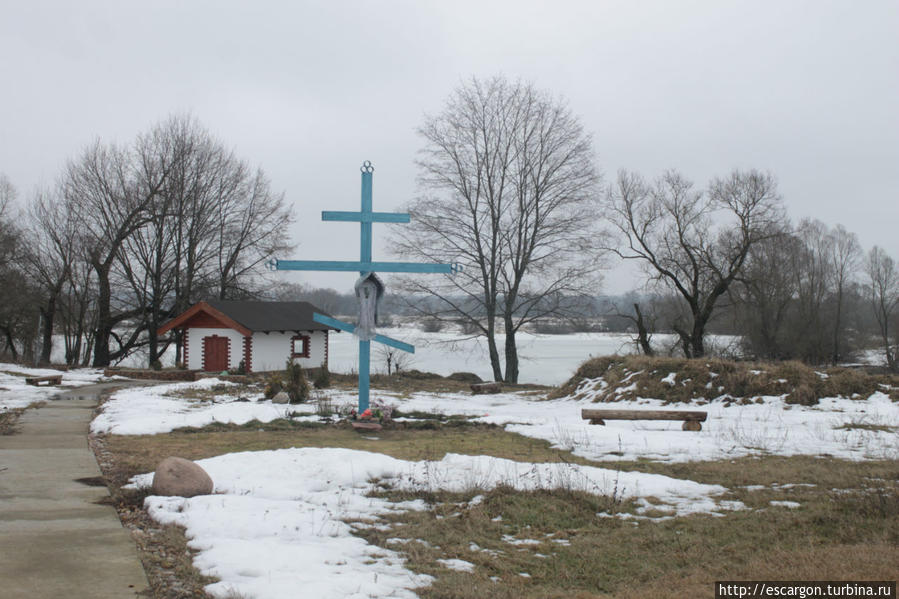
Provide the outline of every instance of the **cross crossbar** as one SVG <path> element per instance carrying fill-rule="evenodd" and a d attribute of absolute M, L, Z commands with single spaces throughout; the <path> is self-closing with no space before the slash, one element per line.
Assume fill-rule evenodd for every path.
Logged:
<path fill-rule="evenodd" d="M 313 313 L 313 320 L 318 323 L 333 327 L 351 334 L 355 331 L 356 326 L 318 313 Z M 410 353 L 415 353 L 415 348 L 411 345 L 381 334 L 376 334 L 372 340 L 385 345 Z"/>
<path fill-rule="evenodd" d="M 370 223 L 374 222 L 383 223 L 411 223 L 411 216 L 407 213 L 364 212 L 340 211 L 322 211 L 322 221 L 329 221 L 354 222 Z"/>
<path fill-rule="evenodd" d="M 371 272 L 418 273 L 440 273 L 449 274 L 454 273 L 458 268 L 456 264 L 425 263 L 391 262 L 335 261 L 276 260 L 274 266 L 276 270 L 330 271 L 337 271 L 344 272 L 357 271 L 362 273 Z"/>

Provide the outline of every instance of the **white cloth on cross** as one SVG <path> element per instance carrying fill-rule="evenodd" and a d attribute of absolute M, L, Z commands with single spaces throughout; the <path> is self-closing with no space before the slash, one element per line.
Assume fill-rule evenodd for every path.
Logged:
<path fill-rule="evenodd" d="M 359 301 L 359 320 L 354 333 L 360 340 L 369 341 L 376 336 L 376 332 L 378 312 L 378 304 L 384 292 L 384 285 L 374 273 L 368 273 L 358 279 L 355 286 L 355 291 Z"/>

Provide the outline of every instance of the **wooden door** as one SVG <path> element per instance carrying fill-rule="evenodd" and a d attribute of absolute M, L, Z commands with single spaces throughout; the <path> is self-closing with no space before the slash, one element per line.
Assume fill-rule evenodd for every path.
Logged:
<path fill-rule="evenodd" d="M 210 372 L 221 372 L 228 369 L 228 338 L 217 336 L 209 336 L 203 338 L 203 352 L 204 350 L 203 370 Z"/>

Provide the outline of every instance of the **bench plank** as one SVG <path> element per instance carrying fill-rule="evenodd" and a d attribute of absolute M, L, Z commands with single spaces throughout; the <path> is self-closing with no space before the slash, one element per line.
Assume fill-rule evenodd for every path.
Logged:
<path fill-rule="evenodd" d="M 707 418 L 707 412 L 703 411 L 650 410 L 593 409 L 582 409 L 582 418 L 592 420 L 675 420 L 704 422 Z"/>

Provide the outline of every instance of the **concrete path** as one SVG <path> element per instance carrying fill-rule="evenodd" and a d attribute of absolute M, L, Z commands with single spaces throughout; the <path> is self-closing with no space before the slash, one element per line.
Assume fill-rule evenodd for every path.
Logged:
<path fill-rule="evenodd" d="M 101 472 L 87 442 L 88 426 L 102 385 L 70 391 L 40 408 L 27 410 L 19 421 L 19 432 L 11 436 L 0 436 L 0 595 L 5 599 L 30 598 L 102 599 L 109 598 L 132 598 L 147 588 L 147 579 L 138 557 L 136 546 L 129 533 L 121 524 L 113 507 L 95 503 L 109 494 L 106 487 L 87 486 L 75 480 L 100 476 Z"/>

